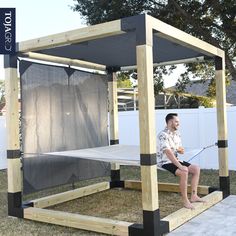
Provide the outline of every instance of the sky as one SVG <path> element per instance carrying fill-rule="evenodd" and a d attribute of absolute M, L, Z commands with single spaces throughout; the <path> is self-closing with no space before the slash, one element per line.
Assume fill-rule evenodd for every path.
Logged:
<path fill-rule="evenodd" d="M 0 0 L 0 7 L 3 8 L 11 7 L 16 8 L 16 40 L 17 42 L 31 39 L 48 35 L 62 32 L 79 28 L 87 26 L 81 18 L 78 12 L 74 12 L 69 8 L 73 5 L 73 0 Z M 4 78 L 3 59 L 3 55 L 0 55 L 0 79 Z"/>
<path fill-rule="evenodd" d="M 70 7 L 74 5 L 73 0 L 0 0 L 0 8 L 12 7 L 16 8 L 16 40 L 17 42 L 31 39 L 40 37 L 84 27 L 86 27 L 85 21 L 81 19 L 81 18 L 78 12 L 73 12 Z M 166 87 L 170 86 L 174 84 L 178 78 L 179 74 L 183 71 L 183 66 L 179 66 L 175 73 L 171 77 L 173 78 L 165 78 L 165 85 Z M 4 78 L 3 60 L 3 56 L 0 54 L 0 79 Z"/>

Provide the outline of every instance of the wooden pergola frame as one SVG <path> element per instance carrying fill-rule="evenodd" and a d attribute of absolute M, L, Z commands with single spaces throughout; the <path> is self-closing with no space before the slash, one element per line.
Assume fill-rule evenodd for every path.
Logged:
<path fill-rule="evenodd" d="M 22 203 L 22 181 L 19 138 L 18 84 L 17 77 L 17 56 L 78 66 L 99 70 L 107 70 L 109 75 L 109 99 L 110 127 L 110 144 L 119 144 L 118 129 L 118 119 L 116 71 L 103 65 L 77 60 L 40 54 L 35 51 L 107 37 L 127 33 L 129 28 L 123 28 L 123 19 L 49 36 L 26 41 L 19 43 L 17 55 L 6 56 L 4 61 L 6 85 L 7 121 L 7 148 L 8 170 L 8 214 L 12 216 L 93 231 L 116 235 L 161 235 L 172 230 L 229 195 L 229 182 L 227 136 L 227 128 L 225 90 L 225 60 L 224 51 L 211 45 L 148 15 L 142 15 L 142 24 L 135 25 L 138 36 L 136 42 L 136 55 L 138 76 L 139 102 L 140 155 L 141 171 L 141 181 L 120 180 L 120 167 L 116 164 L 112 165 L 111 176 L 111 182 L 105 182 L 31 201 L 27 206 Z M 178 192 L 178 185 L 174 184 L 161 183 L 157 184 L 156 151 L 156 144 L 154 110 L 153 71 L 153 34 L 158 34 L 158 36 L 200 52 L 207 56 L 215 59 L 216 77 L 218 144 L 220 191 L 213 191 L 209 186 L 199 186 L 199 192 L 208 195 L 203 198 L 207 199 L 207 203 L 195 203 L 195 210 L 182 209 L 160 220 L 158 190 L 165 191 Z M 44 209 L 46 207 L 116 187 L 121 187 L 140 190 L 142 185 L 143 224 L 139 225 L 133 223 L 75 214 Z"/>

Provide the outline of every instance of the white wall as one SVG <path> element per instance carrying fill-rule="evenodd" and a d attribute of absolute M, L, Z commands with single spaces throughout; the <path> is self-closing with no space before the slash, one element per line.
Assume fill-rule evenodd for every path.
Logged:
<path fill-rule="evenodd" d="M 196 149 L 204 147 L 213 144 L 217 141 L 217 127 L 216 108 L 201 108 L 197 109 L 156 110 L 156 132 L 159 133 L 165 126 L 165 115 L 171 112 L 175 112 L 179 114 L 181 125 L 180 130 L 182 137 L 183 146 L 187 148 Z M 120 144 L 135 145 L 139 145 L 138 111 L 129 111 L 127 112 L 119 112 L 119 136 Z M 236 158 L 235 154 L 236 142 L 236 107 L 231 107 L 227 109 L 228 123 L 229 165 L 229 169 L 236 170 Z M 207 149 L 198 156 L 190 162 L 199 164 L 202 169 L 218 169 L 218 151 L 216 145 L 215 147 Z"/>
<path fill-rule="evenodd" d="M 6 121 L 5 116 L 0 116 L 0 170 L 3 169 L 5 169 L 7 167 L 6 150 Z"/>

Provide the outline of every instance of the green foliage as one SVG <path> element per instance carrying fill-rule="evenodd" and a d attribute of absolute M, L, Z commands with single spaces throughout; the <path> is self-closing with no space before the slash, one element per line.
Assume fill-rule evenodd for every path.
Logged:
<path fill-rule="evenodd" d="M 117 83 L 117 87 L 120 88 L 132 88 L 132 82 L 130 81 L 129 72 L 121 72 L 119 73 L 118 74 Z"/>
<path fill-rule="evenodd" d="M 216 83 L 215 79 L 212 79 L 208 87 L 207 94 L 208 98 L 209 97 L 215 98 L 216 96 Z"/>
<path fill-rule="evenodd" d="M 156 97 L 160 92 L 163 92 L 164 87 L 164 83 L 163 74 L 167 74 L 167 71 L 165 67 L 157 67 L 153 69 L 154 83 L 154 93 Z"/>
<path fill-rule="evenodd" d="M 208 63 L 203 62 L 193 63 L 188 65 L 187 72 L 188 74 L 192 75 L 193 78 L 201 78 L 203 81 L 209 79 L 214 79 L 215 77 L 215 66 L 213 61 L 208 61 Z"/>
<path fill-rule="evenodd" d="M 164 75 L 170 75 L 176 67 L 177 66 L 157 66 L 159 67 L 154 67 L 153 69 L 154 87 L 154 93 L 156 97 L 160 92 L 163 92 L 164 88 Z M 136 80 L 138 79 L 137 76 L 137 72 L 131 72 L 131 77 Z"/>
<path fill-rule="evenodd" d="M 181 103 L 182 104 L 181 106 L 185 107 L 184 103 L 185 104 L 187 104 L 187 107 L 190 108 L 198 108 L 200 106 L 204 106 L 206 108 L 210 108 L 214 107 L 215 103 L 214 105 L 214 99 L 207 97 L 191 95 L 191 96 L 188 97 L 184 99 Z"/>
<path fill-rule="evenodd" d="M 4 107 L 5 103 L 5 81 L 4 80 L 0 80 L 0 110 Z"/>
<path fill-rule="evenodd" d="M 81 16 L 86 20 L 87 24 L 93 25 L 96 24 L 114 20 L 125 17 L 130 16 L 136 15 L 142 13 L 147 6 L 149 4 L 145 1 L 141 0 L 124 0 L 126 1 L 120 0 L 74 0 L 75 4 L 72 8 L 75 12 L 76 11 L 80 12 Z"/>
<path fill-rule="evenodd" d="M 200 106 L 204 106 L 206 108 L 210 108 L 214 106 L 214 103 L 212 98 L 204 97 L 199 97 L 193 96 L 193 100 L 194 98 L 198 103 L 198 107 Z"/>
<path fill-rule="evenodd" d="M 156 97 L 160 92 L 163 92 L 164 88 L 164 82 L 163 77 L 156 77 L 156 79 L 154 81 L 154 93 Z"/>
<path fill-rule="evenodd" d="M 156 0 L 158 1 L 149 0 L 145 1 L 141 0 L 111 0 L 74 0 L 74 6 L 72 6 L 73 11 L 78 11 L 88 24 L 95 24 L 130 16 L 140 14 L 145 12 L 155 17 L 188 33 L 212 44 L 219 48 L 222 48 L 226 53 L 226 65 L 233 79 L 236 79 L 236 70 L 235 66 L 236 62 L 236 23 L 235 19 L 236 5 L 236 0 L 214 0 L 203 0 L 199 1 L 191 0 Z M 206 76 L 201 65 L 197 64 L 194 64 L 186 66 L 188 73 L 192 72 L 196 76 L 200 76 L 203 80 Z"/>
<path fill-rule="evenodd" d="M 182 74 L 181 73 L 180 77 L 175 85 L 177 91 L 180 92 L 185 92 L 186 88 L 186 87 L 190 81 L 189 76 L 188 78 L 188 73 L 186 72 Z"/>
<path fill-rule="evenodd" d="M 5 81 L 4 80 L 0 80 L 0 96 L 2 96 L 5 92 L 4 93 L 5 89 Z"/>
<path fill-rule="evenodd" d="M 207 94 L 208 97 L 215 98 L 216 96 L 216 83 L 215 79 L 216 78 L 212 79 L 208 87 Z M 225 85 L 228 86 L 230 85 L 230 80 L 228 79 L 226 79 Z"/>

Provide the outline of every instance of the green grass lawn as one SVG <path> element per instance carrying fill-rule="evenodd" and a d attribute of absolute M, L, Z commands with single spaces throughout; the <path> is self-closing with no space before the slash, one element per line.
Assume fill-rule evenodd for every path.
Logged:
<path fill-rule="evenodd" d="M 118 189 L 112 189 L 85 197 L 71 201 L 52 207 L 49 209 L 60 210 L 94 216 L 140 223 L 142 222 L 141 191 Z M 90 232 L 64 227 L 15 218 L 7 216 L 7 175 L 6 171 L 0 171 L 0 202 L 1 206 L 0 215 L 0 235 L 48 235 L 103 235 L 96 233 Z M 181 199 L 179 193 L 169 193 L 159 192 L 159 201 L 161 216 L 162 218 L 179 209 L 182 207 Z M 201 174 L 200 185 L 218 186 L 218 171 L 212 170 L 202 170 Z M 123 179 L 140 179 L 140 172 L 138 167 L 122 167 L 121 174 Z M 63 186 L 63 187 L 32 194 L 24 197 L 24 200 L 37 198 L 46 195 L 67 190 L 71 188 L 71 186 Z M 158 178 L 160 182 L 178 182 L 178 178 L 167 172 L 162 171 L 158 171 Z M 230 171 L 231 194 L 236 194 L 236 171 Z M 76 187 L 87 185 L 102 180 L 100 179 L 80 182 L 76 184 Z"/>

